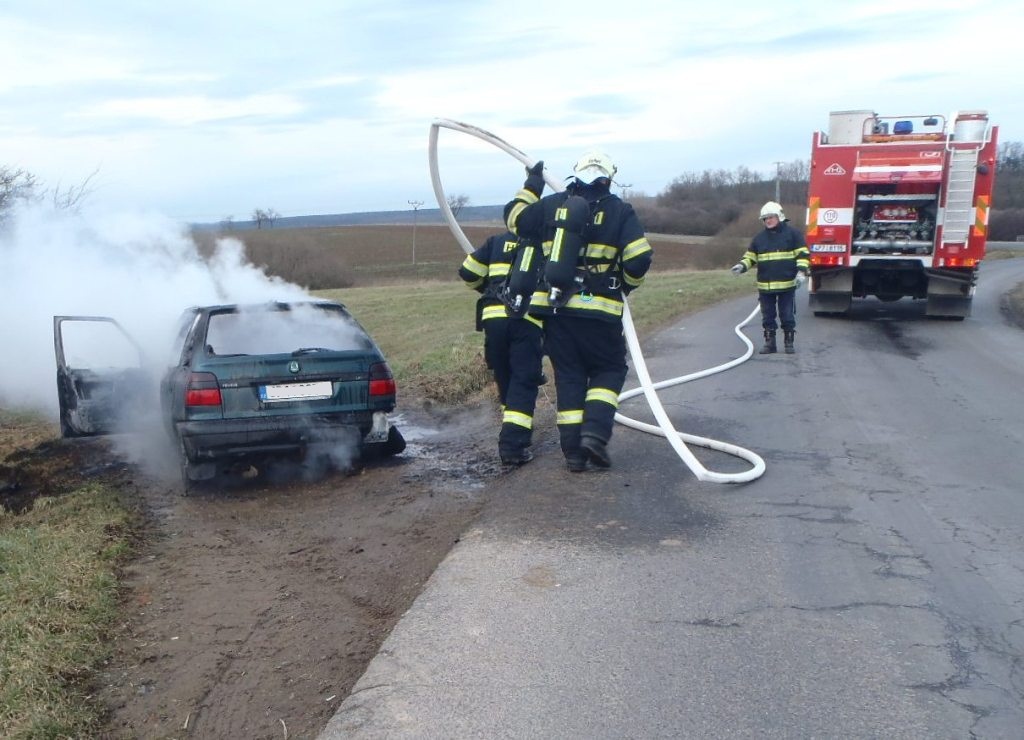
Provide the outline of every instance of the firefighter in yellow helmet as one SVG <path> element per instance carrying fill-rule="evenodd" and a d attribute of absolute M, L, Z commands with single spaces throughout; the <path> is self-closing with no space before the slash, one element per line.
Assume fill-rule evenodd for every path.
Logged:
<path fill-rule="evenodd" d="M 577 160 L 565 191 L 543 197 L 543 161 L 530 168 L 524 186 L 505 207 L 506 224 L 518 237 L 538 243 L 545 258 L 530 303 L 530 314 L 544 319 L 545 351 L 552 363 L 557 399 L 557 420 L 561 448 L 570 471 L 581 472 L 590 464 L 607 469 L 612 463 L 607 447 L 611 437 L 618 400 L 627 373 L 626 346 L 622 323 L 624 296 L 641 285 L 652 261 L 652 250 L 633 207 L 609 191 L 617 168 L 605 153 L 590 150 Z"/>
<path fill-rule="evenodd" d="M 784 333 L 784 349 L 787 354 L 795 353 L 795 292 L 806 280 L 809 270 L 809 252 L 802 232 L 790 226 L 779 203 L 770 200 L 761 208 L 760 216 L 765 228 L 755 236 L 740 261 L 731 268 L 732 273 L 738 276 L 757 264 L 757 284 L 765 342 L 759 354 L 768 354 L 777 352 L 776 333 L 780 322 Z"/>

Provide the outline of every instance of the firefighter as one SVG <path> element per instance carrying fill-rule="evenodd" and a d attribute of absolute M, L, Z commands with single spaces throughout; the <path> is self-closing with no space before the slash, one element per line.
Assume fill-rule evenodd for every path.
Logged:
<path fill-rule="evenodd" d="M 764 336 L 764 344 L 759 354 L 777 353 L 776 332 L 780 322 L 784 333 L 784 349 L 787 354 L 795 353 L 795 291 L 806 281 L 809 270 L 809 253 L 802 232 L 790 226 L 780 204 L 770 200 L 761 208 L 760 216 L 765 228 L 756 235 L 740 261 L 730 269 L 736 277 L 757 264 L 757 284 Z"/>
<path fill-rule="evenodd" d="M 510 231 L 493 235 L 464 260 L 458 271 L 461 280 L 482 294 L 477 303 L 476 329 L 484 332 L 484 355 L 487 366 L 493 373 L 502 409 L 502 422 L 498 442 L 500 461 L 507 465 L 523 465 L 532 459 L 531 445 L 534 409 L 539 387 L 545 380 L 542 371 L 543 340 L 541 319 L 525 314 L 514 317 L 499 297 L 508 275 L 518 247 L 518 238 Z"/>
<path fill-rule="evenodd" d="M 524 186 L 504 208 L 508 227 L 521 238 L 538 242 L 546 259 L 530 302 L 530 314 L 544 319 L 545 350 L 554 372 L 560 445 L 570 471 L 582 472 L 589 463 L 606 469 L 612 464 L 608 451 L 619 396 L 627 374 L 626 347 L 622 323 L 624 296 L 641 285 L 652 261 L 652 250 L 634 208 L 609 191 L 617 169 L 605 153 L 587 152 L 577 161 L 565 191 L 543 197 L 543 161 L 530 168 Z"/>

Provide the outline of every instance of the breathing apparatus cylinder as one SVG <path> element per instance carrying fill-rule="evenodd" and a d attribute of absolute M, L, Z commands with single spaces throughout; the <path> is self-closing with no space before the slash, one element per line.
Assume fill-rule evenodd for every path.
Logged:
<path fill-rule="evenodd" d="M 520 240 L 510 270 L 509 275 L 498 296 L 513 316 L 519 318 L 526 314 L 530 306 L 531 298 L 538 285 L 540 259 L 538 246 L 526 240 Z"/>
<path fill-rule="evenodd" d="M 585 248 L 584 233 L 590 214 L 589 204 L 584 198 L 571 194 L 555 212 L 555 231 L 550 254 L 545 267 L 545 281 L 549 288 L 549 301 L 551 305 L 557 307 L 565 304 L 578 287 L 576 283 L 577 272 L 576 268 L 581 249 Z"/>

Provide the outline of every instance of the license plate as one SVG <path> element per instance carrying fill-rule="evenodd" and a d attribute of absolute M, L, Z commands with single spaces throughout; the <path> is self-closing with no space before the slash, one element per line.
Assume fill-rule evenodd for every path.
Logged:
<path fill-rule="evenodd" d="M 262 401 L 282 401 L 326 399 L 333 396 L 333 387 L 330 381 L 314 382 L 279 384 L 259 387 L 259 396 Z"/>
<path fill-rule="evenodd" d="M 842 244 L 812 244 L 809 251 L 814 252 L 841 253 L 846 251 L 846 246 Z"/>

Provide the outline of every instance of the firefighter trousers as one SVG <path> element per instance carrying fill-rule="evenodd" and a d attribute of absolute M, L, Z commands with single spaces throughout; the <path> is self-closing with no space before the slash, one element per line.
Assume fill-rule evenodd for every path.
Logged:
<path fill-rule="evenodd" d="M 794 330 L 796 325 L 795 312 L 795 298 L 796 288 L 775 292 L 759 292 L 759 301 L 762 318 L 762 325 L 764 329 L 774 331 L 778 329 L 777 317 L 783 330 L 788 331 Z"/>
<path fill-rule="evenodd" d="M 484 321 L 485 345 L 485 359 L 494 376 L 503 410 L 502 426 L 499 435 L 499 450 L 507 454 L 514 454 L 529 446 L 532 440 L 532 425 L 538 389 L 542 376 L 543 339 L 540 327 L 527 319 L 505 318 L 494 318 Z"/>
<path fill-rule="evenodd" d="M 600 319 L 556 314 L 545 318 L 545 348 L 553 368 L 557 400 L 557 420 L 562 452 L 569 460 L 579 456 L 581 435 L 593 436 L 606 443 L 610 440 L 620 394 L 627 374 L 626 345 L 621 322 L 609 322 Z"/>

